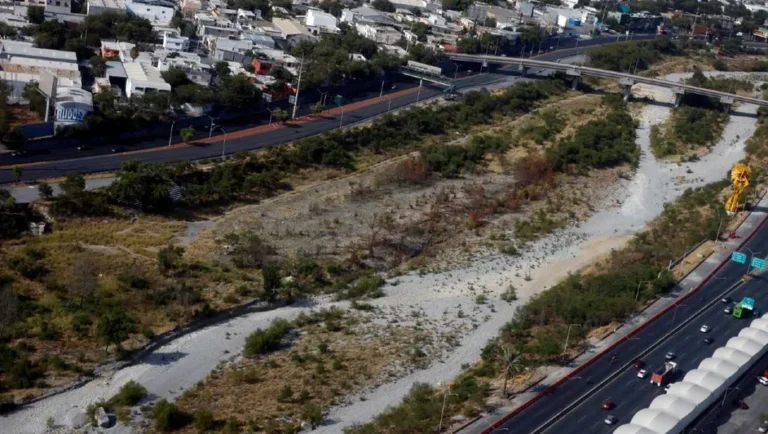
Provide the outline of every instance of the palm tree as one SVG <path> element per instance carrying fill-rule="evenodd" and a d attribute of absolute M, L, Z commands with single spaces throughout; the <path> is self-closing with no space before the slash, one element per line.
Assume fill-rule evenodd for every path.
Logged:
<path fill-rule="evenodd" d="M 498 356 L 499 360 L 503 365 L 504 380 L 503 387 L 503 395 L 506 400 L 507 397 L 507 390 L 508 380 L 511 374 L 520 372 L 523 367 L 520 354 L 516 349 L 511 346 L 499 343 L 499 352 Z"/>

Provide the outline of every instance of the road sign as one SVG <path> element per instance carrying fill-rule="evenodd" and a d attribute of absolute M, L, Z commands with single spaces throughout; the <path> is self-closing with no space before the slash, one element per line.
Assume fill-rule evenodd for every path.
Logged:
<path fill-rule="evenodd" d="M 754 257 L 751 260 L 751 266 L 757 268 L 763 269 L 766 268 L 766 260 Z"/>
<path fill-rule="evenodd" d="M 296 96 L 294 95 L 290 95 L 288 100 L 290 104 L 294 104 L 296 101 Z"/>
<path fill-rule="evenodd" d="M 731 256 L 731 260 L 738 263 L 745 264 L 746 264 L 747 259 L 747 255 L 743 253 L 736 251 L 734 251 Z"/>
<path fill-rule="evenodd" d="M 343 97 L 340 95 L 336 95 L 334 98 L 334 102 L 337 106 L 341 106 L 342 105 Z"/>

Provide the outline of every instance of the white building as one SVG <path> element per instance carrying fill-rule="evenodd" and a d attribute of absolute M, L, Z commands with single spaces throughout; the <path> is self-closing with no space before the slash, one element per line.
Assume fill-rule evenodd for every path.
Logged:
<path fill-rule="evenodd" d="M 148 64 L 141 62 L 136 62 L 132 63 L 126 63 L 123 65 L 127 76 L 126 85 L 126 94 L 129 98 L 136 95 L 141 95 L 153 92 L 171 92 L 171 87 L 162 77 L 158 69 Z"/>
<path fill-rule="evenodd" d="M 332 33 L 337 33 L 340 31 L 338 27 L 338 19 L 332 15 L 324 12 L 318 9 L 311 8 L 307 11 L 305 23 L 307 27 L 311 30 L 317 29 L 321 32 Z"/>
<path fill-rule="evenodd" d="M 88 0 L 87 7 L 87 15 L 90 16 L 106 12 L 124 13 L 128 12 L 127 11 L 124 0 Z"/>
<path fill-rule="evenodd" d="M 396 6 L 411 9 L 413 8 L 426 9 L 428 2 L 425 0 L 391 0 L 391 3 Z"/>
<path fill-rule="evenodd" d="M 71 0 L 47 0 L 45 6 L 45 12 L 52 14 L 71 14 Z"/>
<path fill-rule="evenodd" d="M 355 28 L 360 35 L 381 44 L 394 44 L 398 42 L 403 35 L 392 27 L 372 25 L 368 24 L 355 23 Z"/>
<path fill-rule="evenodd" d="M 168 25 L 173 17 L 175 12 L 175 5 L 165 0 L 125 0 L 125 5 L 129 13 L 147 19 L 154 25 Z"/>
<path fill-rule="evenodd" d="M 163 37 L 163 48 L 167 50 L 174 51 L 187 51 L 189 48 L 189 38 L 174 32 L 164 32 Z"/>
<path fill-rule="evenodd" d="M 291 46 L 295 45 L 304 40 L 312 41 L 314 38 L 307 28 L 297 21 L 289 19 L 279 18 L 273 18 L 273 25 L 278 28 L 281 33 L 283 39 L 285 39 Z"/>
<path fill-rule="evenodd" d="M 35 47 L 32 43 L 19 41 L 5 40 L 0 40 L 0 60 L 5 59 L 28 58 L 64 62 L 71 63 L 77 65 L 77 60 L 76 53 L 68 51 L 45 49 Z"/>
<path fill-rule="evenodd" d="M 446 26 L 446 19 L 441 16 L 433 14 L 428 15 L 428 21 L 430 25 L 444 27 Z"/>

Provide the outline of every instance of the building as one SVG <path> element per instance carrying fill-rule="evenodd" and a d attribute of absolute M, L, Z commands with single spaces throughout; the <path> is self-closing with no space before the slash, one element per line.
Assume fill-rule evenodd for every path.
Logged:
<path fill-rule="evenodd" d="M 122 13 L 126 13 L 127 11 L 124 0 L 88 0 L 87 5 L 87 15 L 90 16 L 106 12 Z"/>
<path fill-rule="evenodd" d="M 75 87 L 67 87 L 57 86 L 54 107 L 54 127 L 56 127 L 83 123 L 86 116 L 93 112 L 93 107 L 92 94 L 85 90 Z"/>
<path fill-rule="evenodd" d="M 47 0 L 45 6 L 45 12 L 51 14 L 71 14 L 71 0 Z"/>
<path fill-rule="evenodd" d="M 282 39 L 285 39 L 290 46 L 293 46 L 304 40 L 312 41 L 314 38 L 307 28 L 297 21 L 283 18 L 273 18 L 273 23 L 281 33 Z"/>
<path fill-rule="evenodd" d="M 137 95 L 142 95 L 153 92 L 171 92 L 171 87 L 162 77 L 158 69 L 146 63 L 141 62 L 123 63 L 127 77 L 126 84 L 126 96 L 130 98 Z"/>
<path fill-rule="evenodd" d="M 14 58 L 27 58 L 63 62 L 77 64 L 77 58 L 75 52 L 39 48 L 35 47 L 32 43 L 19 41 L 5 40 L 0 40 L 0 60 L 8 60 Z"/>
<path fill-rule="evenodd" d="M 378 43 L 391 45 L 397 43 L 403 35 L 393 27 L 365 24 L 355 23 L 355 28 L 359 34 Z"/>
<path fill-rule="evenodd" d="M 275 49 L 275 42 L 273 38 L 269 36 L 264 34 L 248 33 L 244 33 L 241 35 L 241 39 L 251 41 L 254 46 L 258 46 L 271 49 Z"/>
<path fill-rule="evenodd" d="M 211 56 L 217 61 L 230 61 L 243 63 L 244 62 L 250 62 L 250 56 L 248 52 L 252 51 L 253 47 L 253 43 L 249 40 L 236 40 L 220 37 L 211 37 L 205 40 L 211 52 Z"/>
<path fill-rule="evenodd" d="M 310 8 L 307 12 L 305 22 L 307 28 L 315 34 L 320 33 L 337 33 L 340 31 L 338 27 L 338 19 L 332 15 L 324 12 L 318 9 Z"/>
<path fill-rule="evenodd" d="M 125 0 L 125 5 L 129 13 L 147 19 L 154 25 L 169 25 L 175 13 L 175 4 L 165 0 Z"/>
<path fill-rule="evenodd" d="M 188 37 L 181 36 L 181 35 L 175 32 L 164 32 L 163 37 L 163 48 L 167 50 L 174 51 L 187 51 L 190 45 Z"/>
<path fill-rule="evenodd" d="M 390 25 L 395 25 L 396 21 L 391 17 L 385 13 L 367 6 L 363 6 L 353 9 L 343 9 L 342 14 L 341 21 L 351 24 L 358 23 L 367 24 Z"/>
<path fill-rule="evenodd" d="M 201 8 L 201 4 L 200 0 L 181 0 L 180 4 L 182 15 L 187 18 L 191 18 L 192 17 L 199 12 Z"/>
<path fill-rule="evenodd" d="M 212 66 L 208 63 L 204 63 L 199 55 L 194 53 L 170 51 L 166 50 L 156 50 L 153 55 L 157 60 L 156 66 L 160 72 L 166 71 L 172 68 L 177 68 L 185 71 L 189 80 L 196 84 L 207 86 L 210 83 Z"/>
<path fill-rule="evenodd" d="M 427 0 L 391 0 L 391 3 L 397 7 L 409 9 L 417 8 L 420 9 L 426 9 L 428 4 Z"/>
<path fill-rule="evenodd" d="M 197 27 L 197 35 L 203 39 L 207 36 L 220 37 L 237 37 L 239 32 L 234 23 L 227 18 L 214 15 L 208 12 L 200 12 L 195 15 L 195 23 Z"/>

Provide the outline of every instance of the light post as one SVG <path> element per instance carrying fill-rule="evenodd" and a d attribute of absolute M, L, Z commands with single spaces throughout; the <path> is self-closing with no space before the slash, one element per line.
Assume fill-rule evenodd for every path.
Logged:
<path fill-rule="evenodd" d="M 731 390 L 737 390 L 740 392 L 741 392 L 739 388 L 740 387 L 734 387 L 730 388 L 727 388 L 725 392 L 723 394 L 723 398 L 721 402 L 721 408 L 724 404 L 724 402 L 727 395 Z"/>
<path fill-rule="evenodd" d="M 392 98 L 388 96 L 385 97 L 388 99 L 388 106 L 387 113 L 389 113 L 391 109 L 391 106 Z"/>
<path fill-rule="evenodd" d="M 455 81 L 457 78 L 457 74 L 459 66 L 459 65 L 454 63 L 455 68 L 454 79 Z"/>
<path fill-rule="evenodd" d="M 223 140 L 222 149 L 221 158 L 224 159 L 226 146 L 226 132 L 223 128 L 222 126 L 217 126 L 223 133 Z"/>
<path fill-rule="evenodd" d="M 380 95 L 379 97 L 380 99 L 383 95 L 383 89 L 385 82 L 385 81 L 383 78 L 382 81 L 380 89 Z"/>
<path fill-rule="evenodd" d="M 572 326 L 582 326 L 579 324 L 569 324 L 569 325 L 563 351 L 565 353 L 567 350 L 570 334 Z"/>
<path fill-rule="evenodd" d="M 320 100 L 321 104 L 325 107 L 326 101 L 325 99 L 328 93 L 328 91 L 323 92 L 317 89 L 316 90 L 320 95 Z"/>
<path fill-rule="evenodd" d="M 294 97 L 294 101 L 291 119 L 295 119 L 296 115 L 298 101 L 300 90 L 301 82 L 303 67 L 303 62 L 304 58 L 302 54 L 302 56 L 296 89 L 296 93 Z"/>
<path fill-rule="evenodd" d="M 417 97 L 416 102 L 418 103 L 420 99 L 420 94 L 423 82 L 422 78 L 421 80 L 420 78 L 419 85 L 417 93 Z"/>
<path fill-rule="evenodd" d="M 272 110 L 268 108 L 266 108 L 270 113 L 270 115 L 268 123 L 271 127 L 273 115 L 273 110 Z"/>
<path fill-rule="evenodd" d="M 442 433 L 442 424 L 444 412 L 445 407 L 447 398 L 449 395 L 458 396 L 457 394 L 449 391 L 445 391 L 444 398 L 442 406 L 440 420 L 438 430 L 438 434 Z"/>
<path fill-rule="evenodd" d="M 641 284 L 645 283 L 649 283 L 652 281 L 641 281 L 640 283 L 639 281 L 636 292 L 635 301 L 638 301 L 640 288 Z"/>
<path fill-rule="evenodd" d="M 722 225 L 725 215 L 723 215 L 720 220 L 716 236 L 715 241 L 716 244 L 719 243 L 720 239 L 720 234 L 722 227 Z"/>
<path fill-rule="evenodd" d="M 210 139 L 212 136 L 212 134 L 214 126 L 214 121 L 213 117 L 206 115 L 210 120 L 209 137 Z"/>
<path fill-rule="evenodd" d="M 173 131 L 175 123 L 175 121 L 172 121 L 168 142 L 168 147 L 170 147 L 172 143 L 172 139 Z"/>
<path fill-rule="evenodd" d="M 678 304 L 677 306 L 676 304 L 673 315 L 673 319 L 672 321 L 674 326 L 676 319 L 676 315 L 678 308 L 682 306 L 687 307 L 687 305 L 685 304 Z"/>
<path fill-rule="evenodd" d="M 343 125 L 343 124 L 344 106 L 341 106 L 341 111 L 340 122 L 340 127 L 339 125 L 340 129 Z"/>

